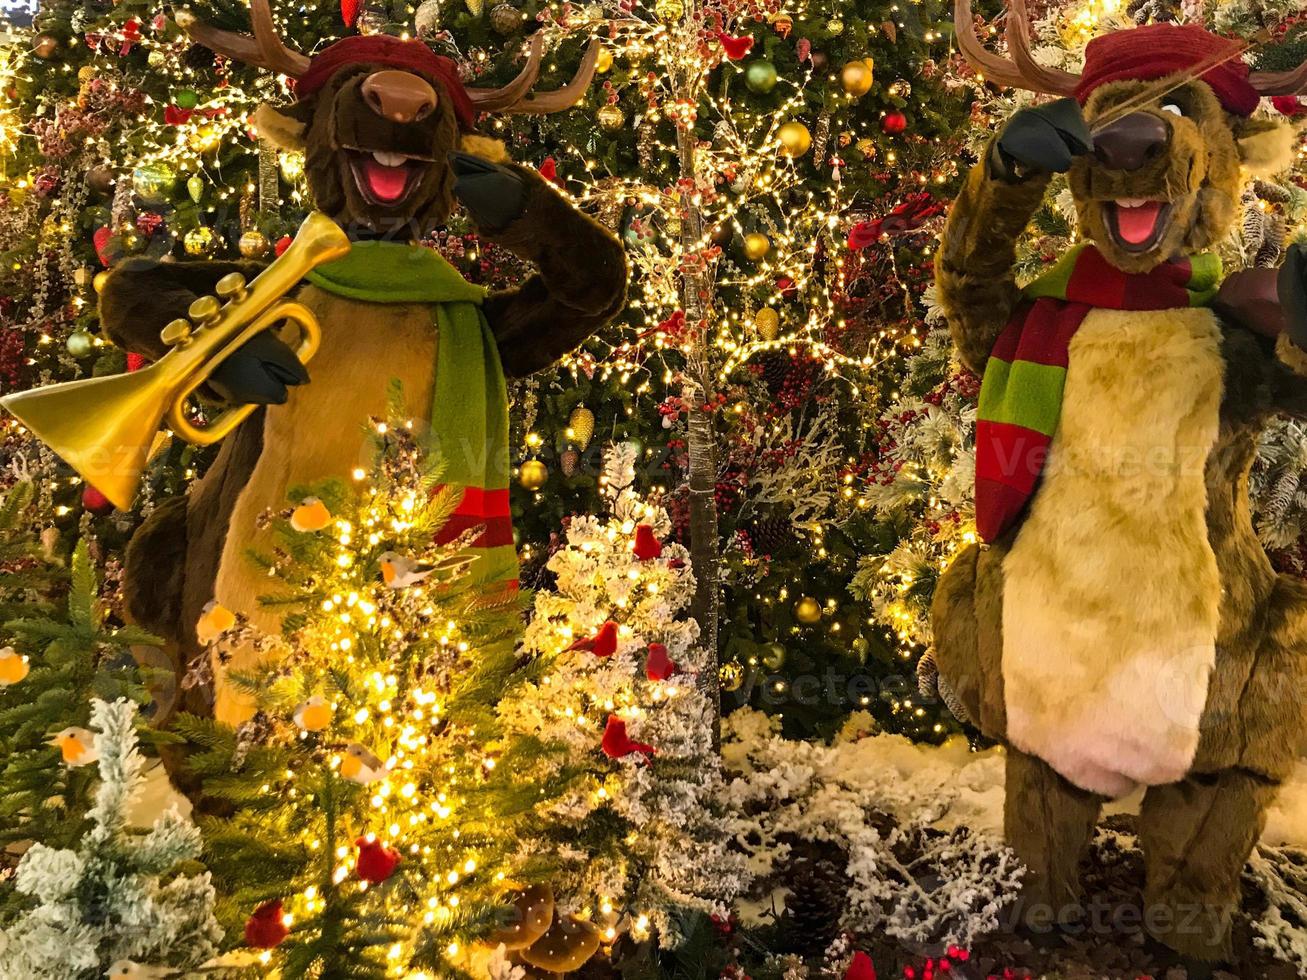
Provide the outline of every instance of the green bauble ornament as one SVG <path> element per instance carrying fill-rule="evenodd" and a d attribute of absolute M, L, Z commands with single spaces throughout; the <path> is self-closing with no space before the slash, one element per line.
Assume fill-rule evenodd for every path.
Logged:
<path fill-rule="evenodd" d="M 182 109 L 194 109 L 197 105 L 199 100 L 198 95 L 193 89 L 179 89 L 174 94 L 174 101 L 177 106 Z"/>
<path fill-rule="evenodd" d="M 644 451 L 644 444 L 642 440 L 636 437 L 630 437 L 624 441 L 626 444 L 637 457 L 641 456 Z"/>
<path fill-rule="evenodd" d="M 835 36 L 841 35 L 844 31 L 845 27 L 843 20 L 839 18 L 831 18 L 826 25 L 828 33 Z"/>
<path fill-rule="evenodd" d="M 145 205 L 159 205 L 165 203 L 176 179 L 176 174 L 172 169 L 162 163 L 152 163 L 138 165 L 132 172 L 132 189 Z"/>
<path fill-rule="evenodd" d="M 200 226 L 186 233 L 183 240 L 184 249 L 187 255 L 198 256 L 205 255 L 213 248 L 215 241 L 214 231 L 206 226 Z"/>
<path fill-rule="evenodd" d="M 746 86 L 752 91 L 759 94 L 764 94 L 770 92 L 778 82 L 778 74 L 776 68 L 771 62 L 764 60 L 756 60 L 749 63 L 746 69 L 745 76 Z"/>
<path fill-rule="evenodd" d="M 88 356 L 94 350 L 94 338 L 88 331 L 78 329 L 71 333 L 66 340 L 66 346 L 69 353 L 75 357 L 80 358 Z"/>
<path fill-rule="evenodd" d="M 198 203 L 202 200 L 205 185 L 204 181 L 199 175 L 194 175 L 188 178 L 186 186 L 188 193 L 193 202 Z"/>

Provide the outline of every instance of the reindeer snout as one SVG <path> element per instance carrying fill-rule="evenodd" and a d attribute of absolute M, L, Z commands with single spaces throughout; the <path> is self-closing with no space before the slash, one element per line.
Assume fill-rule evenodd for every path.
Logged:
<path fill-rule="evenodd" d="M 1127 171 L 1138 170 L 1163 152 L 1169 141 L 1169 130 L 1165 122 L 1154 114 L 1145 112 L 1133 112 L 1093 133 L 1094 153 L 1097 160 L 1109 169 Z"/>
<path fill-rule="evenodd" d="M 432 86 L 422 78 L 409 72 L 400 70 L 382 70 L 369 75 L 362 84 L 362 94 L 369 107 L 379 116 L 396 123 L 409 123 L 418 121 L 429 115 L 437 106 L 437 95 Z"/>

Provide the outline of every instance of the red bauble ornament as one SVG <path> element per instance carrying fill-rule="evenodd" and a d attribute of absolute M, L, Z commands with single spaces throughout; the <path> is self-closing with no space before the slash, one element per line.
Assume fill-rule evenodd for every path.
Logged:
<path fill-rule="evenodd" d="M 600 628 L 594 636 L 576 641 L 569 649 L 590 652 L 597 657 L 604 658 L 612 656 L 616 652 L 618 636 L 618 625 L 612 621 L 607 621 Z"/>
<path fill-rule="evenodd" d="M 144 355 L 128 352 L 126 355 L 126 367 L 128 372 L 134 372 L 141 369 L 150 362 Z"/>
<path fill-rule="evenodd" d="M 111 261 L 107 248 L 113 236 L 113 230 L 106 225 L 95 230 L 93 234 L 93 244 L 98 259 L 103 266 L 108 267 Z"/>
<path fill-rule="evenodd" d="M 284 235 L 275 243 L 274 248 L 275 256 L 280 257 L 290 245 L 293 239 L 290 235 Z"/>
<path fill-rule="evenodd" d="M 797 295 L 797 288 L 793 279 L 787 276 L 780 276 L 776 281 L 776 287 L 783 299 L 790 300 L 794 299 Z"/>
<path fill-rule="evenodd" d="M 82 495 L 82 503 L 85 509 L 99 516 L 107 515 L 114 510 L 114 506 L 103 493 L 93 486 L 87 485 L 84 489 Z"/>
<path fill-rule="evenodd" d="M 634 741 L 628 736 L 625 722 L 615 716 L 609 716 L 601 744 L 602 749 L 607 756 L 616 759 L 635 753 L 643 754 L 647 759 L 652 757 L 656 752 L 651 745 Z"/>
<path fill-rule="evenodd" d="M 400 854 L 374 838 L 361 837 L 356 840 L 358 851 L 356 863 L 356 871 L 360 879 L 375 884 L 385 881 L 393 874 L 401 860 Z"/>
<path fill-rule="evenodd" d="M 279 945 L 289 934 L 289 929 L 283 920 L 282 903 L 278 898 L 264 903 L 257 908 L 246 922 L 244 929 L 244 938 L 247 946 L 260 949 L 270 949 Z"/>
<path fill-rule="evenodd" d="M 361 6 L 361 0 L 342 0 L 340 5 L 342 18 L 345 25 L 352 28 L 356 23 Z"/>
<path fill-rule="evenodd" d="M 857 951 L 854 955 L 845 976 L 845 980 L 878 980 L 871 958 L 865 952 Z"/>
<path fill-rule="evenodd" d="M 646 663 L 646 677 L 652 681 L 664 681 L 677 672 L 677 666 L 669 657 L 666 646 L 660 643 L 649 643 Z"/>
<path fill-rule="evenodd" d="M 556 161 L 552 156 L 546 158 L 539 166 L 538 171 L 543 178 L 553 183 L 559 184 Z"/>
<path fill-rule="evenodd" d="M 884 115 L 881 120 L 881 128 L 886 134 L 893 135 L 897 135 L 902 133 L 906 130 L 908 123 L 907 117 L 904 113 L 897 111 L 892 111 Z"/>
<path fill-rule="evenodd" d="M 647 561 L 661 557 L 663 548 L 661 543 L 655 535 L 652 526 L 645 524 L 640 524 L 636 529 L 633 551 L 636 557 L 642 561 Z"/>

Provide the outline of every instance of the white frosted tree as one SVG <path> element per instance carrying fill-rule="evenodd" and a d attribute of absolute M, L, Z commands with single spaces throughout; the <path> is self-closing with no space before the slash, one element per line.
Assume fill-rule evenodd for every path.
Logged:
<path fill-rule="evenodd" d="M 637 450 L 623 443 L 609 449 L 601 478 L 608 514 L 572 517 L 563 544 L 547 563 L 557 585 L 537 595 L 523 646 L 540 673 L 537 681 L 499 707 L 509 738 L 529 738 L 565 751 L 542 756 L 540 780 L 568 780 L 569 790 L 543 811 L 541 836 L 521 846 L 559 867 L 553 886 L 561 903 L 592 916 L 610 942 L 625 933 L 640 941 L 654 931 L 664 945 L 676 945 L 681 936 L 681 911 L 722 913 L 747 881 L 742 862 L 726 849 L 727 833 L 720 803 L 722 780 L 714 743 L 714 709 L 699 676 L 716 668 L 698 642 L 699 626 L 687 613 L 696 586 L 685 547 L 661 542 L 671 529 L 669 517 L 657 502 L 644 499 L 632 488 Z"/>
<path fill-rule="evenodd" d="M 92 825 L 76 850 L 54 849 L 35 842 L 24 855 L 16 871 L 16 888 L 36 903 L 0 935 L 0 980 L 100 980 L 114 964 L 129 960 L 143 968 L 192 968 L 208 961 L 217 951 L 222 932 L 213 914 L 214 892 L 208 873 L 178 874 L 179 866 L 198 858 L 201 851 L 200 830 L 174 808 L 161 815 L 143 836 L 129 827 L 128 810 L 143 781 L 144 760 L 137 747 L 135 703 L 122 699 L 112 702 L 93 700 L 91 750 L 97 755 L 100 780 L 88 817 Z"/>

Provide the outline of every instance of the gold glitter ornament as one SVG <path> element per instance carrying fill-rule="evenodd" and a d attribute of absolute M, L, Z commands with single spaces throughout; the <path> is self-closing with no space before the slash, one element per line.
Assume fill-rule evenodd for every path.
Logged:
<path fill-rule="evenodd" d="M 570 414 L 567 427 L 571 430 L 571 438 L 580 450 L 586 450 L 593 436 L 595 427 L 595 415 L 589 408 L 579 404 Z"/>
<path fill-rule="evenodd" d="M 779 313 L 772 307 L 762 307 L 756 313 L 754 319 L 754 328 L 761 339 L 765 341 L 773 341 L 779 336 L 780 326 L 780 320 Z"/>

